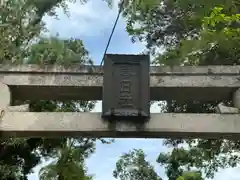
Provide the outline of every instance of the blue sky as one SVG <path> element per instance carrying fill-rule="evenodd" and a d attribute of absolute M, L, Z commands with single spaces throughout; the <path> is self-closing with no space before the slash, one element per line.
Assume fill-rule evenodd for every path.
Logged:
<path fill-rule="evenodd" d="M 96 64 L 100 64 L 110 33 L 118 12 L 116 2 L 113 9 L 108 9 L 107 4 L 100 0 L 90 0 L 87 4 L 83 5 L 79 3 L 69 4 L 70 17 L 65 16 L 61 9 L 57 9 L 58 15 L 58 20 L 46 16 L 44 19 L 51 34 L 59 33 L 60 37 L 65 38 L 76 37 L 83 40 L 86 49 L 89 51 L 92 58 Z M 164 169 L 156 163 L 156 159 L 159 153 L 170 151 L 166 147 L 162 146 L 162 139 L 117 139 L 116 142 L 110 145 L 103 145 L 97 142 L 96 151 L 87 161 L 88 172 L 95 175 L 95 180 L 115 180 L 112 176 L 112 172 L 115 168 L 115 164 L 119 157 L 123 154 L 134 148 L 138 149 L 139 148 L 143 149 L 147 155 L 147 159 L 152 163 L 161 177 L 165 179 Z M 142 52 L 145 48 L 144 44 L 138 43 L 133 44 L 129 36 L 125 31 L 125 24 L 124 19 L 120 18 L 107 53 L 117 53 L 136 54 Z M 240 175 L 240 168 L 231 168 L 223 170 L 216 174 L 214 180 L 237 180 Z M 39 169 L 45 164 L 35 167 L 35 172 L 29 176 L 29 180 L 39 180 L 38 175 Z M 160 108 L 155 104 L 151 108 L 151 112 L 159 112 Z M 97 112 L 101 112 L 101 102 L 98 102 L 94 111 Z"/>

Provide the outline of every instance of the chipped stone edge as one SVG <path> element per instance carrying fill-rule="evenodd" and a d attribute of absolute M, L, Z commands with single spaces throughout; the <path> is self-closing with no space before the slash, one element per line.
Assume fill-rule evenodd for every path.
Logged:
<path fill-rule="evenodd" d="M 215 111 L 216 109 L 216 113 L 225 114 L 236 114 L 240 113 L 240 88 L 236 90 L 233 94 L 232 99 L 233 101 L 233 105 L 234 107 L 225 106 L 223 103 L 220 103 L 216 106 Z"/>
<path fill-rule="evenodd" d="M 1 100 L 1 96 L 3 99 L 4 95 L 8 100 L 7 99 L 6 104 L 4 103 L 0 106 L 4 106 L 2 107 L 0 107 L 0 121 L 6 113 L 7 112 L 28 112 L 29 110 L 29 104 L 25 104 L 16 106 L 12 106 L 10 105 L 11 99 L 10 91 L 8 87 L 9 86 L 5 84 L 1 82 L 0 81 L 1 87 L 1 88 L 5 88 L 7 89 L 4 89 L 8 91 L 3 91 L 3 94 L 0 94 L 0 102 Z M 3 102 L 5 102 L 4 100 Z M 7 96 L 9 97 L 6 97 Z"/>

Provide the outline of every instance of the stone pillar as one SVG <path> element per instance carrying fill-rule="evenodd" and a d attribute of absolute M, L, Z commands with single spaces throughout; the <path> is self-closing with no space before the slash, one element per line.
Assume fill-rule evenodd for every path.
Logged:
<path fill-rule="evenodd" d="M 7 109 L 10 105 L 11 99 L 11 95 L 10 90 L 8 86 L 2 83 L 0 83 L 0 108 L 3 109 Z"/>
<path fill-rule="evenodd" d="M 27 104 L 16 106 L 10 106 L 11 100 L 11 93 L 9 88 L 6 84 L 0 83 L 0 116 L 4 114 L 7 111 L 25 112 L 29 111 L 29 104 Z"/>
<path fill-rule="evenodd" d="M 235 107 L 228 107 L 226 106 L 222 103 L 218 104 L 216 108 L 216 113 L 226 114 L 230 113 L 228 114 L 233 114 L 240 113 L 240 89 L 237 89 L 233 94 L 232 101 L 233 99 L 233 106 Z"/>
<path fill-rule="evenodd" d="M 235 92 L 233 95 L 233 101 L 234 107 L 240 109 L 240 88 L 236 91 Z"/>
<path fill-rule="evenodd" d="M 238 108 L 225 106 L 223 103 L 219 103 L 215 109 L 216 109 L 216 113 L 225 114 L 235 114 L 239 113 L 239 109 Z"/>

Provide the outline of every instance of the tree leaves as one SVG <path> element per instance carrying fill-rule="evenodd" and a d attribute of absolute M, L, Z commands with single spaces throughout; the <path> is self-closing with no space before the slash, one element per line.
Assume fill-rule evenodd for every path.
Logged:
<path fill-rule="evenodd" d="M 1 2 L 0 11 L 0 35 L 1 39 L 0 46 L 0 63 L 13 64 L 20 64 L 29 63 L 42 65 L 45 64 L 57 64 L 65 66 L 73 65 L 88 64 L 92 63 L 85 48 L 81 40 L 77 39 L 72 39 L 62 40 L 57 37 L 44 38 L 39 35 L 45 28 L 42 22 L 42 17 L 49 12 L 54 12 L 54 8 L 62 6 L 65 7 L 67 1 L 61 0 L 50 1 L 8 0 Z M 49 166 L 44 169 L 43 177 L 53 177 L 53 172 L 57 173 L 55 177 L 58 177 L 62 170 L 68 175 L 72 170 L 77 174 L 73 177 L 68 177 L 74 179 L 82 172 L 85 178 L 89 180 L 91 176 L 86 175 L 83 159 L 87 157 L 94 152 L 94 146 L 97 139 L 86 139 L 78 137 L 70 139 L 63 137 L 53 139 L 39 138 L 26 138 L 1 140 L 0 147 L 0 175 L 1 179 L 14 180 L 22 180 L 27 179 L 27 174 L 31 173 L 31 171 L 40 161 L 43 157 L 47 159 L 54 157 L 59 158 L 58 161 L 66 160 L 58 166 Z M 66 112 L 89 111 L 93 109 L 95 102 L 79 101 L 70 101 L 66 102 L 52 101 L 30 101 L 30 110 L 37 112 L 46 112 L 62 111 Z M 68 141 L 73 141 L 78 144 L 75 146 L 69 146 Z M 55 155 L 62 151 L 62 156 Z M 68 161 L 75 162 L 75 164 L 69 164 Z M 66 156 L 68 152 L 73 156 Z M 77 162 L 81 156 L 81 162 Z M 57 170 L 52 167 L 60 168 Z"/>
<path fill-rule="evenodd" d="M 32 64 L 37 64 L 41 65 L 52 64 L 67 66 L 73 65 L 88 64 L 92 64 L 92 60 L 88 57 L 88 53 L 85 49 L 81 40 L 75 39 L 64 40 L 60 40 L 56 37 L 51 37 L 49 38 L 39 38 L 41 39 L 37 42 L 39 43 L 34 44 L 30 47 L 30 51 L 29 56 L 27 60 L 27 63 Z"/>
<path fill-rule="evenodd" d="M 84 154 L 90 149 L 94 147 L 94 143 L 93 143 L 87 139 L 86 138 L 83 142 L 81 139 L 81 143 L 84 142 L 83 144 L 79 145 L 77 143 L 75 139 L 69 139 L 64 143 L 61 144 L 63 145 L 56 149 L 55 154 L 54 161 L 40 170 L 40 179 L 43 180 L 59 179 L 78 180 L 82 180 L 91 178 L 91 176 L 88 177 L 84 166 Z"/>
<path fill-rule="evenodd" d="M 134 149 L 134 150 L 121 156 L 121 157 L 116 164 L 116 169 L 114 170 L 113 175 L 115 178 L 119 178 L 121 180 L 161 180 L 161 179 L 154 170 L 153 166 L 147 161 L 145 160 L 146 156 L 142 150 L 140 150 Z"/>
<path fill-rule="evenodd" d="M 202 172 L 196 172 L 193 171 L 189 172 L 185 172 L 182 174 L 183 175 L 179 177 L 175 180 L 203 180 L 201 173 Z"/>
<path fill-rule="evenodd" d="M 206 0 L 194 1 L 169 0 L 161 2 L 162 4 L 152 9 L 147 11 L 137 8 L 137 15 L 133 15 L 126 10 L 124 16 L 128 22 L 128 26 L 127 30 L 132 37 L 136 40 L 146 40 L 148 49 L 155 55 L 155 63 L 162 65 L 232 65 L 239 64 L 240 59 L 239 28 L 239 14 L 240 5 L 238 0 Z M 176 178 L 183 179 L 183 172 L 193 167 L 203 171 L 207 177 L 213 177 L 215 172 L 220 168 L 233 167 L 239 163 L 239 156 L 233 152 L 239 152 L 238 141 L 206 140 L 168 139 L 163 141 L 174 149 L 168 154 L 163 153 L 159 155 L 158 162 L 165 166 L 169 180 L 176 180 Z M 211 102 L 189 101 L 167 101 L 166 112 L 183 113 L 215 113 L 214 108 L 219 101 Z M 164 46 L 164 52 L 156 53 L 157 48 Z M 180 145 L 184 145 L 186 149 L 182 149 Z M 226 100 L 225 104 L 232 104 Z"/>

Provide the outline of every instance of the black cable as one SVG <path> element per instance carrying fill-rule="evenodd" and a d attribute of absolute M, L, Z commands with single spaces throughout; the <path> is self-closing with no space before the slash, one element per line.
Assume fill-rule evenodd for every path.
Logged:
<path fill-rule="evenodd" d="M 122 0 L 122 3 L 121 3 L 117 18 L 116 19 L 115 23 L 112 30 L 110 37 L 109 37 L 107 45 L 104 52 L 103 57 L 101 61 L 100 66 L 102 66 L 104 59 L 106 54 L 111 41 L 111 39 L 115 30 L 116 26 L 120 16 L 120 14 L 122 10 L 124 2 L 124 0 Z"/>

